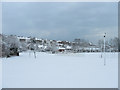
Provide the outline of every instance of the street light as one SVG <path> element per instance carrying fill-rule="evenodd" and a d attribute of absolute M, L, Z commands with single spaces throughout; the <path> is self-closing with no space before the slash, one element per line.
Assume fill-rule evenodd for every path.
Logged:
<path fill-rule="evenodd" d="M 105 44 L 106 32 L 104 35 L 104 65 L 106 65 L 106 60 L 105 49 Z"/>

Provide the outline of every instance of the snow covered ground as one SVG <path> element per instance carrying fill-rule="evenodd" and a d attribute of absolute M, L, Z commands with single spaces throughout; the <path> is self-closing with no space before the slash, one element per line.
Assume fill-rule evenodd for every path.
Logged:
<path fill-rule="evenodd" d="M 50 54 L 41 52 L 37 52 L 37 58 L 35 59 L 32 52 L 29 56 L 29 53 L 27 52 L 23 52 L 25 53 L 21 53 L 19 57 L 3 58 L 2 62 L 3 78 L 3 88 L 117 88 L 118 86 L 118 53 L 106 53 L 106 59 L 107 63 L 105 67 L 104 65 L 104 58 L 101 58 L 101 53 L 89 53 L 69 54 Z"/>

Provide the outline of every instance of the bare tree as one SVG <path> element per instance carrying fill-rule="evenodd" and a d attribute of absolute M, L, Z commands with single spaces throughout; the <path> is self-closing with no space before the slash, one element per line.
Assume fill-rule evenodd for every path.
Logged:
<path fill-rule="evenodd" d="M 115 37 L 115 38 L 109 40 L 109 44 L 112 45 L 110 46 L 114 48 L 114 51 L 118 51 L 118 50 L 120 46 L 120 42 L 119 38 Z"/>
<path fill-rule="evenodd" d="M 35 38 L 36 37 L 32 38 L 31 38 L 29 42 L 29 46 L 28 49 L 32 51 L 33 51 L 35 59 L 36 57 L 36 52 L 37 46 Z"/>

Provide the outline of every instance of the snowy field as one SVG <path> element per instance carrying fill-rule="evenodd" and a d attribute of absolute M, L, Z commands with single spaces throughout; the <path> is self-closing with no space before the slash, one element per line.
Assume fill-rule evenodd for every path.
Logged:
<path fill-rule="evenodd" d="M 89 53 L 69 54 L 51 54 L 39 52 L 37 52 L 37 58 L 35 59 L 32 52 L 29 56 L 29 53 L 27 52 L 23 52 L 25 53 L 20 53 L 20 57 L 3 58 L 2 62 L 2 66 L 3 74 L 2 73 L 3 79 L 3 88 L 117 88 L 118 86 L 118 53 L 106 53 L 106 61 L 107 63 L 105 67 L 104 65 L 104 58 L 101 58 L 101 53 Z"/>

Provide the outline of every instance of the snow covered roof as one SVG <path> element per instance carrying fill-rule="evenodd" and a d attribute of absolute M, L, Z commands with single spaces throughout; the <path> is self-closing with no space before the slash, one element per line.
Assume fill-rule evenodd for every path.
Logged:
<path fill-rule="evenodd" d="M 61 45 L 62 46 L 64 44 L 58 44 L 60 43 L 56 44 L 60 46 Z"/>
<path fill-rule="evenodd" d="M 25 37 L 16 37 L 19 39 L 29 39 L 31 38 Z"/>
<path fill-rule="evenodd" d="M 35 38 L 35 40 L 43 40 L 41 39 Z"/>
<path fill-rule="evenodd" d="M 71 49 L 72 47 L 71 46 L 67 46 L 66 49 Z"/>
<path fill-rule="evenodd" d="M 57 42 L 61 42 L 59 39 Z"/>
<path fill-rule="evenodd" d="M 63 47 L 56 47 L 59 49 L 66 49 Z"/>
<path fill-rule="evenodd" d="M 39 48 L 44 47 L 43 45 L 38 45 Z"/>

